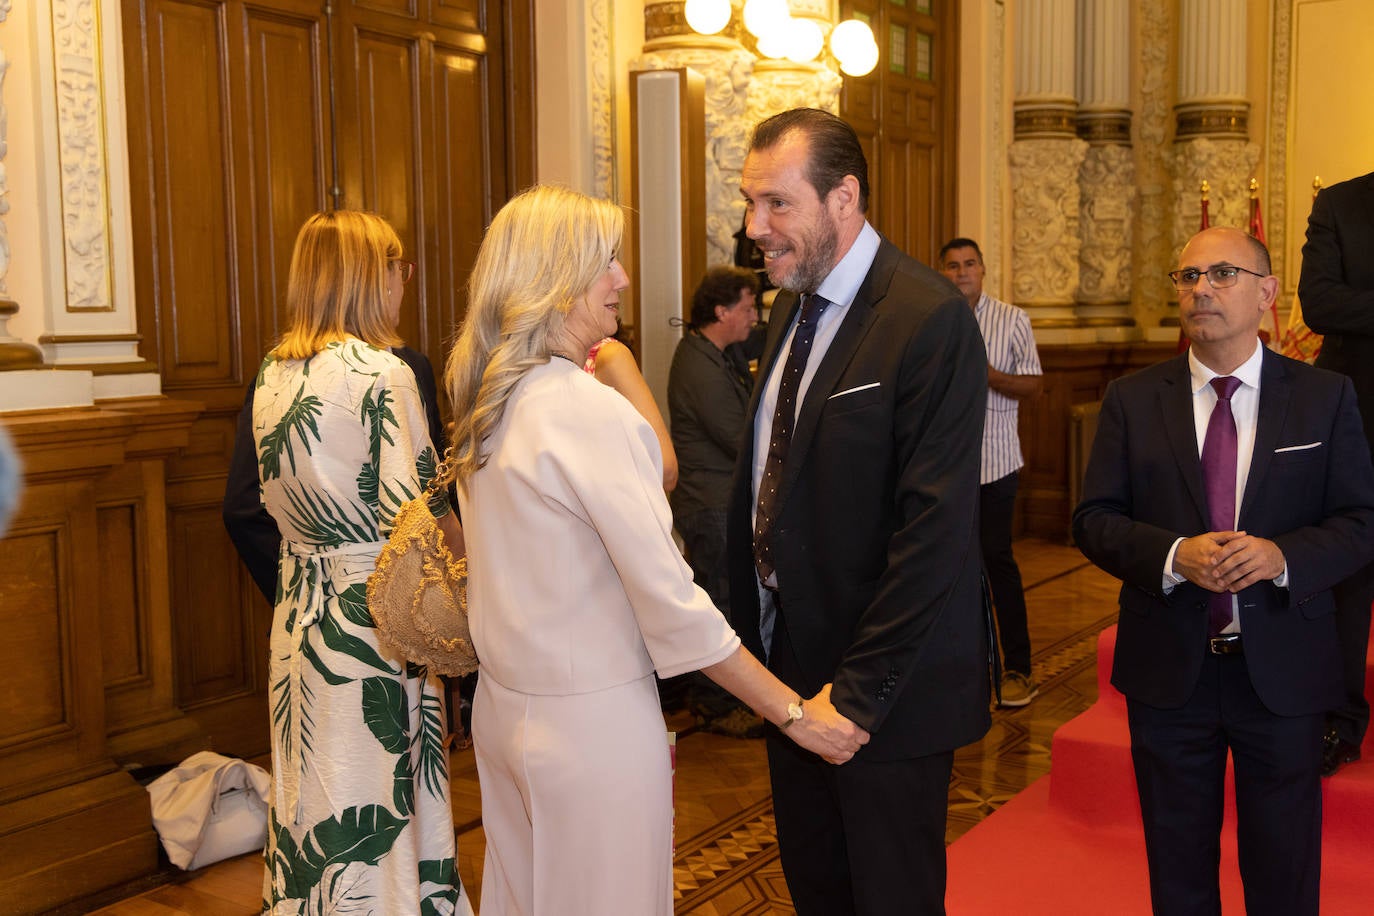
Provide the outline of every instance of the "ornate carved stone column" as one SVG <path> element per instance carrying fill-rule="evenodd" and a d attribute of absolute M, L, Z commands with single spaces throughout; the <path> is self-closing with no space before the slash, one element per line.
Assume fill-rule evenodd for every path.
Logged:
<path fill-rule="evenodd" d="M 642 56 L 632 63 L 633 70 L 658 70 L 688 67 L 702 74 L 705 80 L 706 114 L 706 194 L 707 264 L 713 266 L 732 262 L 734 246 L 733 233 L 740 227 L 744 208 L 739 193 L 739 181 L 749 132 L 753 125 L 746 117 L 746 95 L 756 58 L 738 40 L 742 29 L 737 16 L 721 34 L 706 36 L 695 33 L 684 21 L 681 2 L 650 3 L 645 6 L 645 42 Z"/>
<path fill-rule="evenodd" d="M 1120 328 L 1133 325 L 1130 303 L 1132 266 L 1131 243 L 1135 196 L 1135 167 L 1130 142 L 1131 118 L 1129 91 L 1129 8 L 1115 0 L 1079 0 L 1079 32 L 1078 81 L 1080 102 L 1076 120 L 1078 134 L 1088 145 L 1079 179 L 1080 195 L 1080 268 L 1077 315 L 1082 325 L 1102 328 Z M 1113 336 L 1103 329 L 1098 336 Z"/>
<path fill-rule="evenodd" d="M 1214 225 L 1245 227 L 1248 216 L 1248 183 L 1259 158 L 1259 146 L 1248 141 L 1249 105 L 1246 94 L 1246 42 L 1216 40 L 1220 23 L 1229 34 L 1243 36 L 1246 32 L 1247 0 L 1180 0 L 1179 21 L 1178 101 L 1175 106 L 1175 148 L 1173 152 L 1174 195 L 1178 205 L 1174 213 L 1173 251 L 1177 253 L 1200 224 L 1200 204 L 1196 189 L 1205 178 L 1212 187 L 1210 222 Z"/>
<path fill-rule="evenodd" d="M 1095 340 L 1093 332 L 1074 333 L 1079 324 L 1073 308 L 1079 282 L 1079 172 L 1088 144 L 1076 137 L 1074 0 L 1026 0 L 1018 7 L 1014 33 L 1015 83 L 1014 114 L 1015 138 L 1009 153 L 1012 193 L 1012 290 L 1014 303 L 1028 310 L 1040 342 L 1073 342 Z"/>
<path fill-rule="evenodd" d="M 10 260 L 10 249 L 5 218 L 10 208 L 8 200 L 8 182 L 6 167 L 8 116 L 4 101 L 4 80 L 10 65 L 4 47 L 0 44 L 0 370 L 26 368 L 32 368 L 42 364 L 42 354 L 38 348 L 10 335 L 7 322 L 19 309 L 19 304 L 9 298 L 6 281 Z M 0 25 L 5 22 L 11 10 L 11 0 L 0 0 Z"/>

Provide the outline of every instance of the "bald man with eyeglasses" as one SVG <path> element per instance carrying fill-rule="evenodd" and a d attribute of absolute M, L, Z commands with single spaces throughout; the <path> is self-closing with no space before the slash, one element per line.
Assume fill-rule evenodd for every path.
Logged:
<path fill-rule="evenodd" d="M 1248 916 L 1318 916 L 1321 836 L 1321 744 L 1326 712 L 1341 696 L 1340 653 L 1331 588 L 1374 555 L 1374 475 L 1350 379 L 1281 356 L 1262 347 L 1257 332 L 1279 289 L 1264 244 L 1235 229 L 1213 228 L 1191 238 L 1171 276 L 1180 297 L 1180 318 L 1191 345 L 1187 353 L 1114 382 L 1107 389 L 1072 531 L 1085 556 L 1123 582 L 1112 682 L 1125 696 L 1155 914 L 1219 914 L 1218 862 L 1228 752 L 1234 765 L 1241 872 Z"/>

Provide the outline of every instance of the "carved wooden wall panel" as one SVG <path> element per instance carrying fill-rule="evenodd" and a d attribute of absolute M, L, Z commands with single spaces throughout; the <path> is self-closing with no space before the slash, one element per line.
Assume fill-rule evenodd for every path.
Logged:
<path fill-rule="evenodd" d="M 333 204 L 377 211 L 393 223 L 420 273 L 408 288 L 399 331 L 441 368 L 445 347 L 464 308 L 461 287 L 493 210 L 533 176 L 533 152 L 514 143 L 532 135 L 532 111 L 512 85 L 532 85 L 531 0 L 373 0 L 327 4 L 322 0 L 132 0 L 122 5 L 139 325 L 145 336 L 143 355 L 159 364 L 166 390 L 205 404 L 184 450 L 170 461 L 167 491 L 176 699 L 225 752 L 247 756 L 267 750 L 265 662 L 271 611 L 248 579 L 221 525 L 220 504 L 237 413 L 259 363 L 284 322 L 286 281 L 295 234 L 306 217 Z M 522 42 L 507 43 L 508 26 Z"/>
<path fill-rule="evenodd" d="M 5 540 L 6 564 L 13 572 L 0 581 L 0 628 L 7 635 L 0 643 L 0 662 L 10 684 L 23 685 L 23 691 L 6 691 L 0 697 L 0 749 L 67 731 L 71 715 L 67 675 L 67 654 L 63 649 L 63 632 L 70 629 L 70 621 L 64 619 L 62 594 L 67 588 L 66 577 L 72 570 L 61 558 L 71 556 L 70 529 L 59 521 L 46 521 L 16 530 L 16 534 Z M 41 494 L 30 494 L 28 498 L 37 509 L 45 500 Z"/>

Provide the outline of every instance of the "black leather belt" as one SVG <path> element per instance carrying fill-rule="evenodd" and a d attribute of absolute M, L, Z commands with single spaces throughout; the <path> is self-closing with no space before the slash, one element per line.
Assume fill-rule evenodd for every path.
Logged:
<path fill-rule="evenodd" d="M 1208 638 L 1208 649 L 1210 653 L 1217 655 L 1243 655 L 1242 635 L 1238 633 L 1232 633 Z"/>

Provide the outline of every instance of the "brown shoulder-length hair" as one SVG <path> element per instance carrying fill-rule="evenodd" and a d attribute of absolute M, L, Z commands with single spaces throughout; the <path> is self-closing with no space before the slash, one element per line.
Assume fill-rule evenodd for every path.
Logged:
<path fill-rule="evenodd" d="M 401 345 L 402 341 L 387 313 L 387 271 L 392 261 L 402 256 L 402 247 L 396 232 L 381 216 L 363 211 L 339 210 L 314 214 L 305 222 L 297 236 L 289 271 L 287 296 L 288 322 L 272 354 L 285 359 L 307 359 L 331 343 L 353 335 L 379 348 Z"/>

